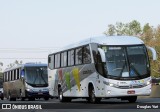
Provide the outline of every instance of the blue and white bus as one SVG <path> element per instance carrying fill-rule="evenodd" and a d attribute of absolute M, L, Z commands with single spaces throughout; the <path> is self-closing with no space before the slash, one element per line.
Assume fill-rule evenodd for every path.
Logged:
<path fill-rule="evenodd" d="M 22 100 L 28 99 L 31 100 L 35 100 L 35 98 L 43 98 L 46 100 L 48 100 L 50 96 L 49 94 L 48 83 L 48 77 L 47 68 L 47 64 L 25 63 L 27 64 L 22 64 L 15 67 L 10 68 L 5 70 L 3 74 L 3 78 L 4 82 L 3 81 L 4 97 L 5 97 L 11 101 L 15 101 L 18 97 L 19 98 Z"/>
<path fill-rule="evenodd" d="M 127 100 L 130 102 L 134 102 L 137 100 L 137 96 L 142 95 L 150 95 L 151 91 L 151 79 L 150 64 L 148 54 L 148 50 L 152 51 L 153 56 L 153 60 L 156 60 L 156 53 L 154 49 L 150 47 L 146 47 L 143 41 L 136 37 L 128 36 L 102 36 L 90 38 L 68 46 L 63 49 L 49 55 L 48 58 L 48 69 L 49 77 L 48 81 L 49 81 L 50 94 L 54 97 L 59 97 L 61 102 L 66 101 L 70 101 L 75 98 L 86 98 L 89 102 L 94 103 L 100 102 L 102 98 L 118 98 L 123 100 Z"/>

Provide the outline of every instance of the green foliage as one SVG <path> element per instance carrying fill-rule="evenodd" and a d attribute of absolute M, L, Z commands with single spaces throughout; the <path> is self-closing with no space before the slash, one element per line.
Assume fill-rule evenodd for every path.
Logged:
<path fill-rule="evenodd" d="M 108 30 L 104 33 L 107 35 L 111 35 L 109 36 L 114 35 L 134 35 L 135 36 L 141 34 L 141 27 L 139 22 L 135 20 L 132 21 L 128 23 L 117 22 L 116 25 L 111 24 L 109 25 L 108 26 Z"/>
<path fill-rule="evenodd" d="M 8 68 L 12 68 L 12 67 L 23 63 L 21 59 L 21 61 L 15 60 L 14 63 L 9 63 L 11 64 L 7 65 Z"/>

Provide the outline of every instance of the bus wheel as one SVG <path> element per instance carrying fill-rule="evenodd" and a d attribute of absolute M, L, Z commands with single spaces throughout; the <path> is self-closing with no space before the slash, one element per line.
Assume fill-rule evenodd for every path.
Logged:
<path fill-rule="evenodd" d="M 128 100 L 131 104 L 132 103 L 136 102 L 137 98 L 137 96 L 132 96 L 128 98 Z"/>
<path fill-rule="evenodd" d="M 61 87 L 58 88 L 59 100 L 60 102 L 64 102 L 65 100 L 64 96 L 63 98 L 63 93 Z"/>
<path fill-rule="evenodd" d="M 59 97 L 59 101 L 62 102 L 71 102 L 71 98 L 69 98 L 63 97 L 63 93 L 61 87 L 59 87 L 58 91 Z"/>
<path fill-rule="evenodd" d="M 29 101 L 35 101 L 35 98 L 31 98 L 33 97 L 29 98 L 28 97 Z"/>
<path fill-rule="evenodd" d="M 16 98 L 12 98 L 12 101 L 16 101 Z"/>
<path fill-rule="evenodd" d="M 89 98 L 86 99 L 91 103 L 100 103 L 101 99 L 102 98 L 96 98 L 94 89 L 95 88 L 91 87 L 89 89 Z"/>
<path fill-rule="evenodd" d="M 10 95 L 10 93 L 8 97 L 9 101 L 13 101 L 13 100 Z"/>
<path fill-rule="evenodd" d="M 44 100 L 47 100 L 45 101 L 49 100 L 49 97 L 45 97 Z"/>
<path fill-rule="evenodd" d="M 21 97 L 21 101 L 24 101 L 25 99 L 25 97 Z"/>

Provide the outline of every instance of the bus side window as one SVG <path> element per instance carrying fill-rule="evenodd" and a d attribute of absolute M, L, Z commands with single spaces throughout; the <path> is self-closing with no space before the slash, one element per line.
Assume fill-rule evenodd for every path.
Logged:
<path fill-rule="evenodd" d="M 82 48 L 81 47 L 76 49 L 76 53 L 75 57 L 76 65 L 78 65 L 82 64 Z"/>
<path fill-rule="evenodd" d="M 51 70 L 54 69 L 54 55 L 52 55 L 48 57 L 48 66 Z"/>
<path fill-rule="evenodd" d="M 83 46 L 83 63 L 86 64 L 91 63 L 91 59 L 90 50 L 89 46 L 85 46 L 84 48 Z"/>
<path fill-rule="evenodd" d="M 55 68 L 59 68 L 61 63 L 60 62 L 60 53 L 56 54 L 55 55 Z"/>
<path fill-rule="evenodd" d="M 21 69 L 21 77 L 23 78 L 25 74 L 24 68 L 22 71 Z"/>
<path fill-rule="evenodd" d="M 19 79 L 19 69 L 17 69 L 17 79 Z"/>
<path fill-rule="evenodd" d="M 3 82 L 7 81 L 6 80 L 6 73 L 3 73 Z"/>
<path fill-rule="evenodd" d="M 15 68 L 13 75 L 15 76 L 13 76 L 13 80 L 16 80 L 16 70 Z"/>

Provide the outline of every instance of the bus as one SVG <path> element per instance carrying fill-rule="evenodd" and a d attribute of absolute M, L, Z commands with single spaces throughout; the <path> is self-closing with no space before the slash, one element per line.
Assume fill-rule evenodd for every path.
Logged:
<path fill-rule="evenodd" d="M 148 52 L 146 51 L 151 51 L 153 60 L 156 60 L 156 52 L 153 48 L 145 46 L 144 42 L 137 37 L 129 36 L 107 36 L 103 35 L 105 36 L 94 37 L 87 39 L 65 47 L 62 49 L 54 53 L 48 55 L 48 64 L 49 84 L 50 92 L 49 90 L 50 95 L 54 97 L 58 97 L 61 102 L 69 102 L 75 98 L 85 98 L 88 102 L 93 103 L 100 103 L 101 99 L 116 98 L 123 100 L 127 100 L 130 102 L 136 102 L 137 96 L 142 95 L 150 95 L 151 91 L 151 75 L 149 59 Z"/>
<path fill-rule="evenodd" d="M 22 100 L 22 101 L 26 99 L 27 99 L 31 101 L 35 100 L 35 98 L 43 98 L 46 100 L 48 100 L 50 96 L 49 94 L 48 81 L 47 64 L 29 63 L 25 63 L 27 64 L 20 64 L 15 67 L 9 68 L 5 70 L 4 69 L 3 76 L 3 81 L 4 97 L 5 97 L 11 101 L 16 101 L 18 98 Z"/>

